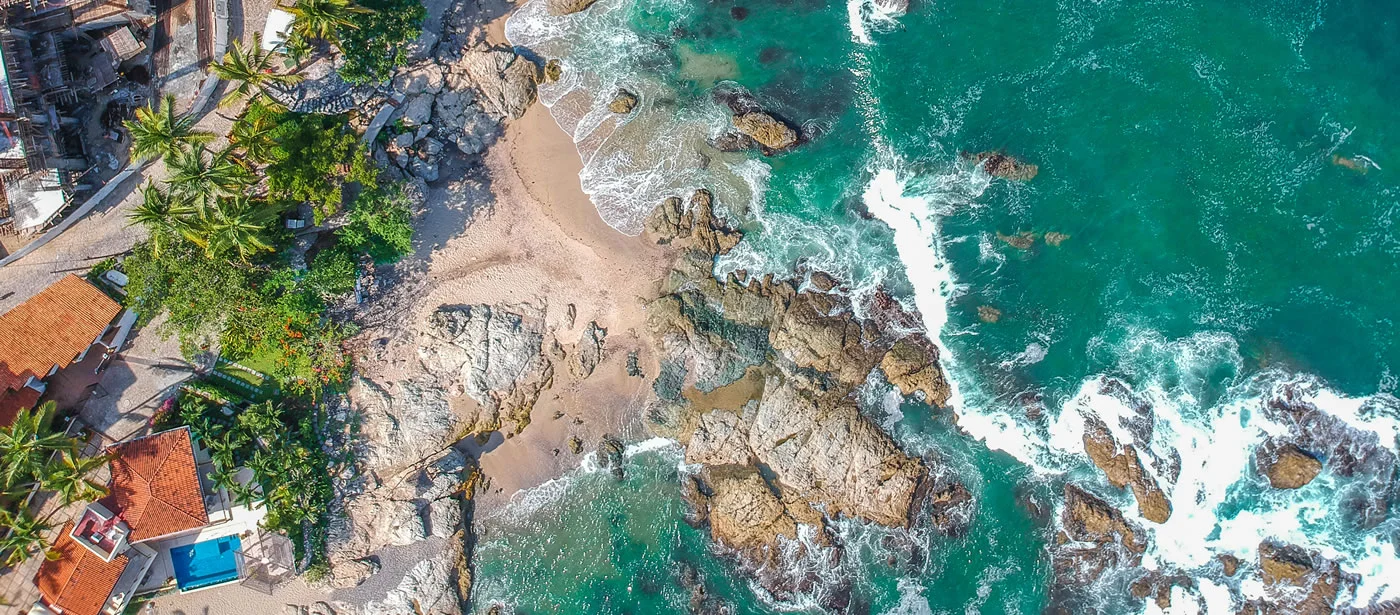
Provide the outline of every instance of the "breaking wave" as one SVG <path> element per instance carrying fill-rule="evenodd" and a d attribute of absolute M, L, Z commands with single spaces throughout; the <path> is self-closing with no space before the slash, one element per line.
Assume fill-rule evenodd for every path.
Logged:
<path fill-rule="evenodd" d="M 640 234 L 645 217 L 666 197 L 685 197 L 702 186 L 715 194 L 719 202 L 739 212 L 761 207 L 763 190 L 769 171 L 767 165 L 744 154 L 721 152 L 708 143 L 729 127 L 729 115 L 720 106 L 663 78 L 674 71 L 716 81 L 733 77 L 727 63 L 689 52 L 667 38 L 647 38 L 629 26 L 635 0 L 601 0 L 583 12 L 565 16 L 552 16 L 543 0 L 530 0 L 510 16 L 505 29 L 508 40 L 546 58 L 559 60 L 561 69 L 559 80 L 539 84 L 539 97 L 560 127 L 571 137 L 583 163 L 580 183 L 607 224 L 628 235 Z M 608 106 L 622 89 L 635 94 L 639 100 L 629 113 L 615 113 Z M 681 12 L 689 10 L 687 3 L 673 2 L 666 7 Z"/>

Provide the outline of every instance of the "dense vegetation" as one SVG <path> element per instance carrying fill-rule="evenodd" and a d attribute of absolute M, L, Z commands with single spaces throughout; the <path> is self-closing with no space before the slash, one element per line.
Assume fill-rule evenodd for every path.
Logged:
<path fill-rule="evenodd" d="M 105 489 L 87 478 L 93 470 L 105 463 L 105 457 L 80 457 L 80 442 L 52 429 L 54 403 L 48 402 L 35 409 L 21 409 L 12 425 L 0 428 L 0 505 L 0 564 L 10 566 L 28 557 L 44 546 L 44 533 L 53 528 L 49 519 L 37 519 L 23 503 L 32 491 L 54 492 L 63 506 L 79 501 L 95 499 L 105 494 Z"/>
<path fill-rule="evenodd" d="M 361 4 L 350 0 L 298 0 L 288 9 L 294 16 L 292 38 L 286 43 L 287 53 L 298 61 L 311 53 L 313 44 L 327 44 L 336 47 L 344 58 L 339 72 L 346 81 L 353 84 L 371 84 L 384 82 L 391 76 L 394 69 L 407 61 L 409 47 L 421 32 L 426 10 L 419 0 L 365 0 Z"/>
<path fill-rule="evenodd" d="M 339 345 L 353 330 L 353 326 L 326 318 L 328 303 L 352 290 L 362 255 L 384 263 L 409 251 L 409 215 L 397 186 L 383 184 L 344 117 L 290 113 L 256 96 L 231 128 L 228 148 L 210 152 L 203 144 L 169 147 L 166 160 L 171 172 L 165 186 L 147 185 L 131 219 L 150 230 L 150 240 L 136 246 L 123 265 L 130 280 L 128 302 L 147 320 L 165 314 L 164 332 L 177 335 L 188 352 L 213 348 L 235 360 L 267 368 L 286 392 L 317 396 L 325 386 L 342 382 L 348 365 Z M 343 224 L 328 241 L 321 240 L 305 271 L 291 265 L 294 235 L 279 224 L 284 217 L 297 217 L 298 203 L 311 204 L 317 223 L 339 214 L 349 194 L 355 194 Z"/>
<path fill-rule="evenodd" d="M 371 12 L 351 15 L 352 26 L 342 28 L 339 34 L 340 46 L 345 62 L 339 70 L 345 80 L 354 84 L 380 83 L 388 79 L 395 68 L 407 62 L 408 46 L 418 37 L 427 11 L 419 0 L 364 0 L 362 6 Z"/>
<path fill-rule="evenodd" d="M 264 499 L 267 509 L 266 528 L 287 532 L 310 562 L 322 562 L 333 469 L 321 441 L 325 418 L 319 400 L 343 383 L 351 366 L 341 343 L 356 331 L 354 323 L 329 317 L 330 308 L 354 290 L 359 271 L 369 263 L 393 262 L 411 249 L 410 212 L 400 186 L 382 181 L 346 116 L 293 113 L 275 102 L 269 88 L 295 82 L 275 75 L 271 60 L 256 41 L 250 46 L 234 45 L 214 70 L 235 83 L 224 103 L 243 104 L 221 148 L 210 148 L 220 140 L 195 130 L 192 121 L 179 115 L 164 101 L 138 115 L 129 130 L 144 135 L 143 151 L 163 159 L 169 172 L 165 183 L 146 185 L 130 219 L 150 232 L 121 264 L 129 279 L 127 303 L 147 322 L 163 315 L 160 333 L 177 336 L 187 355 L 211 352 L 271 375 L 281 395 L 273 401 L 258 388 L 257 402 L 213 379 L 189 384 L 158 416 L 157 429 L 187 425 L 215 459 L 217 482 L 240 500 Z M 254 477 L 247 485 L 233 480 L 236 470 L 247 467 Z M 302 220 L 309 228 L 289 230 L 285 220 Z M 372 15 L 361 11 L 341 11 L 335 17 Z M 305 34 L 334 35 L 335 29 L 312 29 Z"/>
<path fill-rule="evenodd" d="M 322 553 L 325 543 L 324 518 L 334 494 L 331 482 L 330 461 L 320 445 L 320 415 L 313 405 L 289 407 L 286 403 L 273 401 L 250 403 L 216 384 L 206 382 L 187 385 L 180 395 L 156 417 L 155 427 L 160 430 L 188 425 L 197 439 L 209 451 L 216 470 L 211 477 L 218 486 L 225 488 L 237 503 L 246 504 L 261 499 L 268 510 L 263 524 L 267 529 L 286 532 L 300 549 L 308 549 L 315 560 Z M 252 481 L 243 484 L 235 480 L 239 468 L 248 468 L 252 473 Z"/>

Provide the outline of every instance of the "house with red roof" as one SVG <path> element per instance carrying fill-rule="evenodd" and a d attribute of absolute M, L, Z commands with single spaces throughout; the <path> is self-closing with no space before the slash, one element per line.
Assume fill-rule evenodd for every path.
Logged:
<path fill-rule="evenodd" d="M 4 314 L 0 314 L 0 381 L 0 426 L 9 426 L 20 409 L 35 406 L 46 391 L 46 381 L 62 370 L 81 363 L 95 352 L 98 360 L 119 347 L 136 318 L 129 312 L 115 328 L 114 321 L 122 311 L 122 307 L 82 277 L 70 274 Z"/>
<path fill-rule="evenodd" d="M 206 477 L 212 468 L 204 451 L 199 450 L 188 426 L 121 442 L 108 449 L 111 477 L 106 496 L 88 506 L 77 519 L 66 525 L 51 550 L 51 556 L 42 563 L 34 580 L 42 599 L 30 610 L 31 615 L 114 615 L 121 612 L 135 595 L 175 585 L 182 592 L 239 580 L 242 573 L 239 536 L 249 534 L 261 519 L 263 511 L 237 507 L 244 514 L 236 515 L 226 493 Z"/>

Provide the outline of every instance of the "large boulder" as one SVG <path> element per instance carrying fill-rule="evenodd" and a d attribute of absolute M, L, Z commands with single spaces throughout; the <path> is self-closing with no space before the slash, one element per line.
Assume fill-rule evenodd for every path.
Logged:
<path fill-rule="evenodd" d="M 721 409 L 715 409 L 700 415 L 686 446 L 686 464 L 703 464 L 708 466 L 727 465 L 746 465 L 752 462 L 753 454 L 748 445 L 749 431 L 749 422 L 739 413 Z"/>
<path fill-rule="evenodd" d="M 1065 505 L 1062 517 L 1062 525 L 1067 536 L 1073 540 L 1101 545 L 1118 544 L 1132 553 L 1140 554 L 1145 551 L 1146 545 L 1140 530 L 1127 521 L 1115 507 L 1075 485 L 1067 484 L 1064 489 Z"/>
<path fill-rule="evenodd" d="M 796 130 L 781 120 L 765 112 L 759 111 L 750 111 L 745 113 L 733 115 L 731 119 L 734 126 L 739 132 L 751 138 L 767 150 L 775 152 L 789 148 L 797 144 L 800 136 Z"/>
<path fill-rule="evenodd" d="M 403 69 L 394 76 L 392 83 L 393 91 L 408 96 L 415 96 L 425 93 L 436 95 L 442 90 L 445 84 L 445 74 L 441 65 L 435 62 L 426 62 Z"/>
<path fill-rule="evenodd" d="M 448 87 L 455 90 L 474 88 L 480 93 L 479 103 L 485 111 L 498 117 L 513 119 L 520 118 L 536 99 L 540 70 L 533 62 L 507 48 L 465 51 L 450 67 L 447 82 Z"/>
<path fill-rule="evenodd" d="M 621 89 L 615 95 L 608 107 L 611 112 L 617 114 L 628 114 L 635 108 L 639 100 L 637 95 L 625 89 Z"/>
<path fill-rule="evenodd" d="M 1322 471 L 1322 462 L 1293 443 L 1276 444 L 1272 442 L 1262 447 L 1258 454 L 1258 464 L 1261 471 L 1268 479 L 1272 487 L 1279 489 L 1298 489 L 1310 483 Z"/>
<path fill-rule="evenodd" d="M 485 112 L 476 101 L 476 97 L 472 90 L 458 91 L 449 90 L 438 95 L 435 100 L 433 121 L 439 136 L 452 142 L 463 154 L 474 155 L 483 152 L 500 134 L 500 120 Z"/>

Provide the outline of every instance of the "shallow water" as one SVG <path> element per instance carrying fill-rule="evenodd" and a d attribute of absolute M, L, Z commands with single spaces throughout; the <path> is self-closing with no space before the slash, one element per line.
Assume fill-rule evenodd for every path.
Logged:
<path fill-rule="evenodd" d="M 908 408 L 894 430 L 906 447 L 946 458 L 980 498 L 977 538 L 951 542 L 913 533 L 930 555 L 918 571 L 889 568 L 874 528 L 842 527 L 862 547 L 843 573 L 856 580 L 856 595 L 875 612 L 1037 612 L 1044 599 L 1046 536 L 1016 501 L 1017 492 L 1053 493 L 1068 479 L 1111 493 L 1082 455 L 1083 419 L 1092 415 L 1114 426 L 1127 413 L 1121 400 L 1099 392 L 1100 377 L 1114 376 L 1154 409 L 1154 428 L 1145 442 L 1120 429 L 1114 436 L 1137 446 L 1174 506 L 1169 523 L 1151 528 L 1146 568 L 1183 571 L 1211 581 L 1180 601 L 1185 612 L 1222 612 L 1259 588 L 1212 576 L 1209 561 L 1225 552 L 1253 562 L 1258 542 L 1268 536 L 1317 549 L 1363 579 L 1343 603 L 1359 605 L 1400 597 L 1395 514 L 1359 521 L 1347 502 L 1356 493 L 1393 500 L 1390 483 L 1324 473 L 1311 486 L 1290 493 L 1271 490 L 1253 465 L 1253 447 L 1290 427 L 1264 408 L 1289 383 L 1380 451 L 1397 450 L 1400 276 L 1397 179 L 1400 127 L 1393 112 L 1400 85 L 1400 8 L 1370 3 L 1245 0 L 914 2 L 908 15 L 887 18 L 862 1 L 603 0 L 582 15 L 554 19 L 531 1 L 507 25 L 512 41 L 564 62 L 565 80 L 542 88 L 542 97 L 585 154 L 584 186 L 610 224 L 632 233 L 659 199 L 705 185 L 750 228 L 744 245 L 720 261 L 718 270 L 784 271 L 800 259 L 855 279 L 855 294 L 884 284 L 917 308 L 949 360 L 964 437 Z M 642 516 L 656 546 L 631 552 L 627 567 L 662 566 L 678 552 L 726 579 L 699 536 L 682 524 L 679 501 L 626 501 L 633 480 L 678 494 L 674 473 L 658 472 L 560 503 L 559 515 L 588 515 L 611 506 Z M 810 136 L 810 142 L 777 157 L 717 152 L 704 143 L 725 129 L 728 116 L 710 97 L 716 87 L 742 86 Z M 538 525 L 483 541 L 483 572 L 514 551 L 505 536 L 557 545 L 561 558 L 580 558 L 558 590 L 596 586 L 586 553 L 599 545 L 562 526 Z M 1030 182 L 996 181 L 959 158 L 960 151 L 1001 150 L 1040 166 Z M 620 86 L 642 94 L 641 111 L 620 122 L 605 106 Z M 718 592 L 745 608 L 801 607 L 765 604 L 740 581 L 731 579 Z M 641 595 L 599 588 L 621 613 Z M 1024 251 L 997 238 L 1025 232 L 1037 237 Z M 995 324 L 978 320 L 984 304 L 1002 313 Z M 1132 518 L 1137 505 L 1126 495 L 1113 501 Z M 1068 236 L 1057 247 L 1044 241 L 1050 231 Z M 534 589 L 507 594 L 524 606 Z"/>

